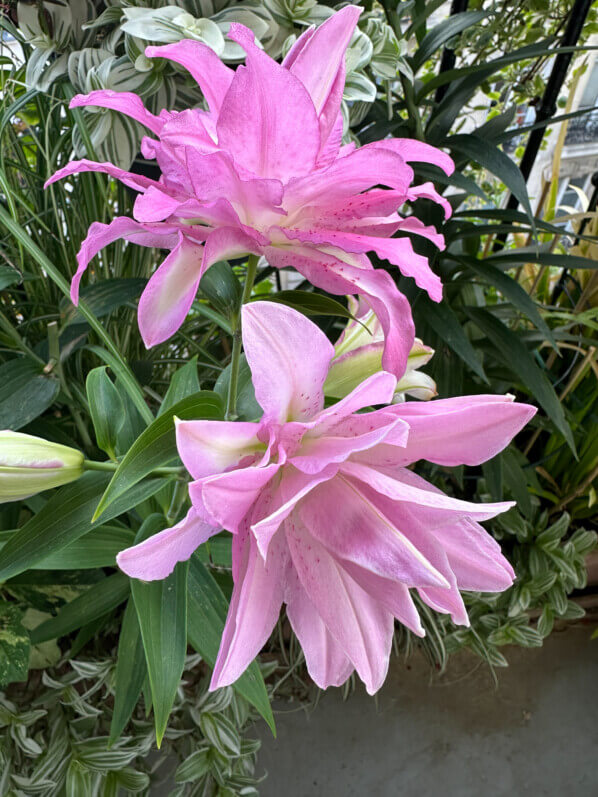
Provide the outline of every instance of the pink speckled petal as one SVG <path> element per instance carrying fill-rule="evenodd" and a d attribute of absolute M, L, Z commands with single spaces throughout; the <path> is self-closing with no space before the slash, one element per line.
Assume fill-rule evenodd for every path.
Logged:
<path fill-rule="evenodd" d="M 346 681 L 355 668 L 341 646 L 332 635 L 302 586 L 295 571 L 293 570 L 285 587 L 285 600 L 287 604 L 287 617 L 301 645 L 310 677 L 319 688 L 325 689 L 331 686 L 340 686 Z"/>
<path fill-rule="evenodd" d="M 219 651 L 215 665 L 210 686 L 211 690 L 234 683 L 243 673 L 268 639 L 277 621 L 284 594 L 284 582 L 288 559 L 286 544 L 282 536 L 272 542 L 268 560 L 264 561 L 258 550 L 256 541 L 249 532 L 248 522 L 233 541 L 233 570 L 235 583 Z"/>
<path fill-rule="evenodd" d="M 445 466 L 478 465 L 492 458 L 506 447 L 537 411 L 532 405 L 514 402 L 512 396 L 490 395 L 475 395 L 430 401 L 424 404 L 419 402 L 408 402 L 396 408 L 397 414 L 409 423 L 412 430 L 406 447 L 404 465 L 423 459 Z"/>
<path fill-rule="evenodd" d="M 44 187 L 45 188 L 59 180 L 72 175 L 87 172 L 93 172 L 104 173 L 118 180 L 127 186 L 139 191 L 144 191 L 151 187 L 158 187 L 161 185 L 156 181 L 146 177 L 126 171 L 108 162 L 98 162 L 85 159 L 72 161 L 64 167 L 56 172 L 45 182 Z"/>
<path fill-rule="evenodd" d="M 292 266 L 317 287 L 337 295 L 358 294 L 366 298 L 379 319 L 385 334 L 385 345 L 382 363 L 384 369 L 398 377 L 404 374 L 415 334 L 410 305 L 405 297 L 397 288 L 391 276 L 381 269 L 374 270 L 366 259 L 369 267 L 356 265 L 346 261 L 350 258 L 338 249 L 333 254 L 297 244 L 291 248 L 268 247 L 264 253 L 269 263 L 278 268 Z"/>
<path fill-rule="evenodd" d="M 242 25 L 233 23 L 227 36 L 242 46 L 246 53 L 246 66 L 238 67 L 221 108 L 217 124 L 219 145 L 232 154 L 236 163 L 253 173 L 262 177 L 286 180 L 296 175 L 308 173 L 314 166 L 320 147 L 319 123 L 313 102 L 301 81 L 255 46 L 253 32 Z M 273 101 L 275 97 L 282 101 Z"/>
<path fill-rule="evenodd" d="M 294 512 L 285 523 L 285 533 L 293 564 L 303 588 L 330 632 L 354 666 L 370 694 L 374 694 L 381 686 L 387 673 L 394 626 L 392 615 L 372 596 L 363 590 L 347 572 L 337 558 L 312 536 Z"/>
<path fill-rule="evenodd" d="M 264 411 L 264 417 L 271 421 L 285 422 L 290 420 L 303 421 L 314 417 L 324 406 L 323 386 L 334 351 L 332 345 L 318 327 L 298 311 L 278 303 L 261 301 L 244 305 L 242 312 L 242 333 L 245 352 L 251 371 L 257 400 Z"/>

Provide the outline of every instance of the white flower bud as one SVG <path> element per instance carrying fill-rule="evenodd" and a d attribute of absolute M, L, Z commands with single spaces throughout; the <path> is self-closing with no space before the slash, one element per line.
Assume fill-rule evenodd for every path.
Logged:
<path fill-rule="evenodd" d="M 19 500 L 48 489 L 62 485 L 75 480 L 82 475 L 84 458 L 81 452 L 73 448 L 51 442 L 26 434 L 2 429 L 0 433 L 0 503 Z"/>

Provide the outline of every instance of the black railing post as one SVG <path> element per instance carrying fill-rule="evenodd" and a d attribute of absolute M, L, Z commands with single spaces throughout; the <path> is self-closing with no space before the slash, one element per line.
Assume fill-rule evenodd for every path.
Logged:
<path fill-rule="evenodd" d="M 555 58 L 552 70 L 541 101 L 538 106 L 536 116 L 536 123 L 549 121 L 556 113 L 558 97 L 565 80 L 572 58 L 574 53 L 559 53 Z M 575 0 L 566 28 L 559 46 L 564 47 L 572 47 L 576 45 L 582 30 L 591 5 L 593 0 Z M 547 125 L 543 125 L 530 133 L 520 165 L 520 169 L 526 182 L 529 177 L 541 145 Z M 511 193 L 507 205 L 507 209 L 516 209 L 518 205 L 518 199 Z"/>
<path fill-rule="evenodd" d="M 454 68 L 456 61 L 456 53 L 451 49 L 445 48 L 442 55 L 441 63 L 439 69 L 439 75 Z M 466 11 L 468 7 L 468 0 L 452 0 L 450 12 L 450 16 Z M 442 100 L 450 84 L 445 84 L 438 87 L 435 94 L 435 102 L 438 103 Z"/>

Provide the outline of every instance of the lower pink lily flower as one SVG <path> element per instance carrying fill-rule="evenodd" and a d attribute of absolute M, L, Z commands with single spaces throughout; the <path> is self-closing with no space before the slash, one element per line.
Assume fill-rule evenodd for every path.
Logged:
<path fill-rule="evenodd" d="M 468 616 L 459 590 L 502 591 L 511 585 L 515 574 L 496 542 L 478 523 L 508 509 L 512 503 L 475 504 L 449 497 L 407 468 L 421 458 L 445 466 L 476 465 L 498 454 L 536 411 L 505 396 L 484 395 L 370 408 L 391 402 L 397 379 L 387 371 L 372 375 L 335 405 L 325 409 L 323 387 L 335 350 L 320 329 L 298 312 L 276 303 L 254 302 L 243 307 L 243 341 L 258 401 L 265 413 L 259 422 L 180 421 L 177 425 L 177 443 L 181 458 L 194 479 L 189 488 L 193 509 L 182 523 L 119 555 L 118 563 L 127 574 L 145 579 L 161 578 L 218 528 L 232 531 L 234 591 L 210 688 L 214 689 L 235 682 L 267 641 L 285 602 L 289 620 L 302 645 L 310 675 L 320 687 L 342 684 L 355 669 L 371 694 L 381 687 L 387 673 L 395 617 L 418 636 L 424 633 L 410 589 L 436 611 L 449 614 L 456 624 L 468 625 Z"/>

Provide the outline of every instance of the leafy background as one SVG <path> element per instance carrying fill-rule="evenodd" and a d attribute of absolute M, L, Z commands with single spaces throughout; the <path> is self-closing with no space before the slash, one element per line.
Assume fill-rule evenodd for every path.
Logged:
<path fill-rule="evenodd" d="M 106 469 L 88 473 L 75 484 L 0 507 L 0 781 L 0 794 L 145 794 L 178 761 L 172 795 L 256 794 L 256 743 L 247 735 L 259 714 L 273 727 L 272 696 L 313 701 L 300 650 L 283 618 L 262 656 L 234 686 L 208 695 L 209 668 L 215 657 L 231 591 L 230 546 L 226 534 L 212 539 L 164 583 L 131 582 L 114 568 L 116 552 L 179 519 L 187 495 L 176 455 L 172 418 L 220 418 L 227 391 L 231 320 L 239 307 L 243 262 L 217 264 L 206 275 L 189 317 L 175 338 L 147 352 L 138 338 L 135 314 L 139 295 L 161 253 L 114 243 L 94 262 L 77 311 L 67 297 L 77 249 L 91 222 L 131 212 L 132 195 L 103 175 L 86 174 L 43 191 L 44 180 L 76 154 L 148 168 L 138 157 L 139 130 L 106 113 L 67 110 L 73 93 L 103 87 L 138 91 L 152 107 L 201 103 L 182 72 L 142 59 L 145 42 L 200 34 L 196 21 L 209 16 L 220 29 L 232 18 L 252 23 L 266 50 L 278 58 L 307 23 L 322 21 L 332 8 L 309 0 L 232 4 L 178 2 L 186 15 L 173 32 L 156 13 L 163 3 L 137 3 L 137 28 L 130 26 L 130 2 L 7 4 L 1 27 L 21 44 L 23 55 L 4 45 L 0 59 L 0 428 L 17 429 L 84 450 L 86 458 L 106 462 Z M 470 2 L 468 8 L 441 22 L 442 2 L 367 3 L 349 53 L 349 79 L 345 99 L 346 136 L 362 143 L 389 135 L 418 137 L 450 151 L 458 166 L 451 179 L 429 167 L 417 170 L 420 181 L 433 179 L 457 211 L 443 229 L 449 246 L 442 254 L 416 241 L 445 282 L 445 302 L 432 304 L 409 280 L 399 279 L 414 308 L 418 335 L 437 351 L 428 368 L 442 396 L 509 391 L 541 408 L 533 422 L 506 451 L 480 468 L 430 468 L 424 475 L 452 495 L 477 500 L 515 499 L 518 507 L 488 525 L 518 572 L 514 587 L 500 596 L 467 595 L 472 626 L 461 629 L 420 605 L 428 636 L 420 641 L 397 625 L 396 652 L 420 647 L 438 669 L 456 649 L 468 648 L 494 668 L 507 665 L 508 645 L 538 646 L 558 622 L 582 619 L 588 555 L 595 547 L 598 416 L 596 218 L 574 219 L 578 235 L 567 231 L 549 202 L 534 213 L 517 163 L 527 132 L 514 122 L 516 108 L 539 98 L 572 8 L 572 2 Z M 349 315 L 344 305 L 302 284 L 280 295 L 279 278 L 267 266 L 259 273 L 255 296 L 281 299 L 310 315 L 334 340 Z M 247 368 L 238 384 L 238 409 L 247 418 L 257 413 Z M 591 11 L 562 95 L 574 84 L 585 40 L 596 28 L 596 9 Z M 443 224 L 437 209 L 423 199 L 414 210 L 425 223 Z M 510 191 L 519 199 L 519 210 L 504 209 Z"/>

